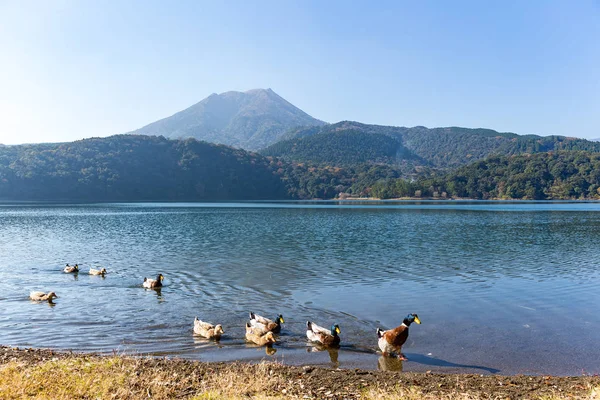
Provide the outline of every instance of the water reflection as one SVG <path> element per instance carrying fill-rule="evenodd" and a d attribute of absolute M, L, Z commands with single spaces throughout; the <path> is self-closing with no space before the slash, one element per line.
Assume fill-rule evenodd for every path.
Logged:
<path fill-rule="evenodd" d="M 338 368 L 340 364 L 338 359 L 339 355 L 339 347 L 329 347 L 314 343 L 309 343 L 307 348 L 307 352 L 321 352 L 326 351 L 328 352 L 332 368 Z"/>
<path fill-rule="evenodd" d="M 378 358 L 378 369 L 384 371 L 403 371 L 403 361 L 396 357 L 388 357 L 383 355 Z"/>

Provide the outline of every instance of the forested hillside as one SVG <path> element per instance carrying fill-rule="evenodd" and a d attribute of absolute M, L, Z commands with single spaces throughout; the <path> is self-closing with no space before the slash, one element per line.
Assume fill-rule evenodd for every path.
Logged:
<path fill-rule="evenodd" d="M 408 197 L 451 197 L 481 199 L 533 199 L 537 200 L 554 199 L 600 199 L 600 154 L 581 151 L 560 151 L 527 155 L 505 156 L 496 156 L 468 165 L 442 176 L 410 182 L 403 179 L 395 179 L 381 180 L 372 186 L 371 193 L 374 197 L 385 198 Z"/>
<path fill-rule="evenodd" d="M 310 142 L 311 155 L 309 160 L 335 165 L 334 161 L 340 159 L 339 154 L 349 154 L 355 152 L 355 148 L 347 145 L 338 139 L 334 139 L 339 144 L 338 149 L 330 144 L 334 141 L 330 136 L 338 138 L 346 134 L 355 135 L 359 132 L 372 135 L 384 135 L 396 140 L 387 142 L 381 141 L 376 144 L 377 151 L 366 161 L 374 163 L 391 158 L 380 158 L 381 154 L 391 154 L 399 147 L 403 152 L 397 152 L 393 162 L 397 162 L 402 158 L 408 158 L 416 165 L 422 165 L 437 168 L 455 168 L 494 155 L 507 155 L 565 150 L 582 150 L 600 153 L 600 143 L 581 139 L 558 136 L 517 135 L 513 133 L 502 133 L 487 129 L 472 129 L 455 127 L 430 129 L 423 127 L 412 128 L 371 125 L 348 121 L 338 123 L 324 126 L 294 129 L 283 136 L 285 142 L 278 143 L 262 151 L 262 153 L 280 157 L 296 162 L 304 162 L 307 158 L 304 141 Z M 350 155 L 344 155 L 345 159 L 350 159 Z"/>
<path fill-rule="evenodd" d="M 134 201 L 143 200 L 216 200 L 239 199 L 281 199 L 289 197 L 285 185 L 273 172 L 267 159 L 259 155 L 221 145 L 210 144 L 192 139 L 174 141 L 160 137 L 133 135 L 120 135 L 111 137 L 81 140 L 72 143 L 11 146 L 0 147 L 0 198 L 19 200 L 70 200 L 93 201 L 120 200 Z"/>
<path fill-rule="evenodd" d="M 268 156 L 279 156 L 284 159 L 298 163 L 309 163 L 334 166 L 351 166 L 364 163 L 396 165 L 397 166 L 407 161 L 413 161 L 418 159 L 397 140 L 390 136 L 382 134 L 349 129 L 349 130 L 327 132 L 279 142 L 262 151 L 261 154 Z"/>

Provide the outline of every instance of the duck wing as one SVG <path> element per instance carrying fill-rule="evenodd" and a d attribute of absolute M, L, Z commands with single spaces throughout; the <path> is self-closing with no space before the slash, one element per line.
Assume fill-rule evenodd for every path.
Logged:
<path fill-rule="evenodd" d="M 401 325 L 393 329 L 382 332 L 382 336 L 386 339 L 386 341 L 394 346 L 399 347 L 403 345 L 407 341 L 409 331 L 408 327 L 404 325 Z"/>
<path fill-rule="evenodd" d="M 318 325 L 313 322 L 309 321 L 307 321 L 307 330 L 309 330 L 313 332 L 314 333 L 322 333 L 327 335 L 331 335 L 331 329 L 327 329 Z"/>
<path fill-rule="evenodd" d="M 256 314 L 252 312 L 250 312 L 250 319 L 251 321 L 255 321 L 264 325 L 275 324 L 275 322 L 274 321 L 264 317 Z"/>

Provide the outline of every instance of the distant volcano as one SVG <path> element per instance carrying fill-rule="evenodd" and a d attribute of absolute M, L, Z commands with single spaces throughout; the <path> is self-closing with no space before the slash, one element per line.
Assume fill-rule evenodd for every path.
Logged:
<path fill-rule="evenodd" d="M 130 133 L 149 135 L 160 135 L 170 138 L 184 138 L 191 137 L 209 142 L 229 145 L 250 150 L 257 150 L 268 146 L 278 141 L 285 132 L 292 128 L 302 126 L 323 126 L 325 122 L 313 118 L 278 95 L 270 89 L 256 89 L 245 92 L 238 92 L 232 91 L 219 94 L 213 94 L 196 104 L 171 116 L 152 123 Z"/>

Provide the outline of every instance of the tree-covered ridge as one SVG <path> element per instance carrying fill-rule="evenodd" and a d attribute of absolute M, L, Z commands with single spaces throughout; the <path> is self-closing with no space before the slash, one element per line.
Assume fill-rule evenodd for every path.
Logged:
<path fill-rule="evenodd" d="M 259 155 L 221 145 L 210 144 L 192 139 L 174 141 L 159 137 L 135 135 L 118 135 L 107 138 L 94 138 L 63 144 L 10 146 L 0 148 L 0 198 L 23 200 L 52 200 L 57 199 L 95 201 L 120 200 L 216 200 L 239 199 L 278 199 L 289 198 L 283 182 L 273 172 L 267 159 Z"/>
<path fill-rule="evenodd" d="M 404 161 L 414 160 L 415 156 L 397 140 L 390 136 L 381 134 L 348 129 L 348 130 L 327 132 L 281 141 L 259 152 L 267 156 L 278 156 L 286 160 L 298 163 L 311 163 L 321 165 L 344 166 L 351 166 L 368 163 L 377 164 L 399 165 Z"/>
<path fill-rule="evenodd" d="M 448 197 L 482 199 L 526 199 L 535 200 L 558 199 L 600 199 L 600 154 L 581 151 L 561 151 L 544 153 L 510 156 L 494 156 L 460 168 L 443 176 L 419 180 L 412 182 L 402 179 L 381 180 L 372 186 L 371 193 L 374 197 L 384 198 L 407 197 Z"/>
<path fill-rule="evenodd" d="M 545 137 L 534 135 L 526 135 L 520 136 L 514 133 L 503 133 L 488 129 L 473 129 L 456 127 L 428 129 L 420 126 L 411 128 L 361 124 L 357 122 L 345 121 L 320 127 L 298 128 L 289 132 L 284 136 L 287 140 L 298 138 L 305 140 L 309 137 L 315 136 L 324 141 L 328 135 L 340 135 L 346 132 L 385 135 L 395 139 L 410 154 L 415 165 L 424 165 L 436 168 L 455 168 L 494 155 L 507 155 L 565 150 L 582 150 L 594 152 L 600 152 L 600 143 L 586 140 L 561 136 L 551 136 Z M 268 154 L 282 157 L 294 161 L 298 161 L 290 146 L 276 147 L 272 146 L 267 149 Z M 333 155 L 329 154 L 330 146 L 320 146 L 315 142 L 319 160 L 336 159 Z M 390 146 L 397 146 L 392 141 Z M 337 149 L 338 153 L 344 151 Z M 379 151 L 384 152 L 384 148 Z"/>

